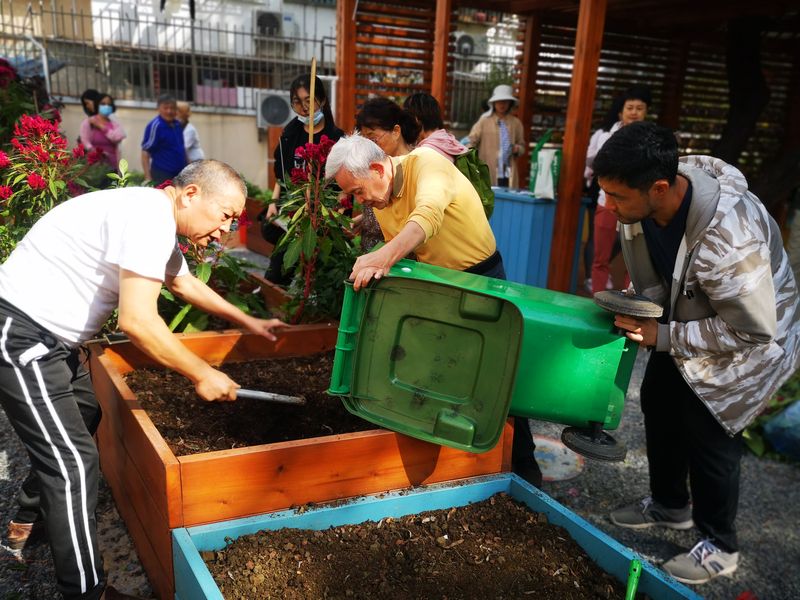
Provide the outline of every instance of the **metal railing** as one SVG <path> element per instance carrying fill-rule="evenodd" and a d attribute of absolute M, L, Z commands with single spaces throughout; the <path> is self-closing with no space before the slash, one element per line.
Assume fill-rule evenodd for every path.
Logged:
<path fill-rule="evenodd" d="M 214 26 L 174 17 L 167 22 L 132 10 L 90 15 L 82 12 L 54 10 L 46 5 L 32 3 L 24 15 L 14 14 L 12 2 L 0 0 L 0 54 L 20 61 L 41 61 L 42 54 L 35 44 L 44 45 L 51 66 L 50 81 L 53 95 L 77 98 L 87 88 L 99 89 L 120 100 L 151 101 L 166 92 L 201 106 L 254 110 L 255 89 L 286 89 L 293 78 L 308 70 L 311 55 L 317 56 L 319 74 L 331 74 L 334 68 L 335 39 L 329 37 L 318 39 L 282 35 L 278 32 L 253 30 L 253 26 Z"/>

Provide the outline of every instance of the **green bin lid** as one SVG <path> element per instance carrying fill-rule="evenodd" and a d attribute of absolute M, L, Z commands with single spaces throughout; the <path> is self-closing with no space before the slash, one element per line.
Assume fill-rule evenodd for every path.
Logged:
<path fill-rule="evenodd" d="M 512 399 L 523 328 L 522 316 L 513 302 L 481 292 L 481 288 L 503 283 L 488 278 L 451 272 L 447 280 L 437 281 L 431 269 L 415 269 L 412 262 L 403 261 L 389 276 L 356 293 L 349 284 L 346 290 L 330 393 L 342 395 L 347 410 L 373 423 L 420 439 L 473 452 L 486 452 L 496 445 L 502 432 Z"/>

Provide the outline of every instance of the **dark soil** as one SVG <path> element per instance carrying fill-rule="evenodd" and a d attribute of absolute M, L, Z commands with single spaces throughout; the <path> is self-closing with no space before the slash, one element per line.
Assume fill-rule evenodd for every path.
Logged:
<path fill-rule="evenodd" d="M 250 399 L 240 399 L 234 402 L 204 402 L 197 397 L 191 383 L 180 374 L 162 369 L 140 369 L 127 374 L 126 381 L 173 452 L 178 456 L 196 453 L 374 429 L 378 427 L 346 411 L 340 399 L 325 394 L 329 385 L 333 354 L 326 353 L 309 357 L 253 361 L 223 364 L 220 368 L 242 387 L 287 395 L 302 396 L 307 400 L 304 406 L 285 405 Z"/>
<path fill-rule="evenodd" d="M 289 529 L 260 532 L 234 540 L 222 551 L 201 553 L 225 599 L 267 599 L 298 600 L 311 598 L 430 599 L 611 599 L 625 598 L 625 586 L 596 566 L 564 529 L 548 524 L 545 516 L 531 511 L 505 494 L 500 494 L 485 501 L 465 507 L 426 512 L 417 515 L 331 528 L 324 531 Z"/>

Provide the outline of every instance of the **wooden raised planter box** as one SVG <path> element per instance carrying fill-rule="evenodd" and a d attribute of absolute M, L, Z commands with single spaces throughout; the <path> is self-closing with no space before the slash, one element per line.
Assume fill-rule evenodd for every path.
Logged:
<path fill-rule="evenodd" d="M 165 600 L 174 596 L 173 560 L 171 542 L 171 529 L 223 521 L 318 502 L 510 470 L 512 427 L 507 425 L 500 443 L 488 453 L 472 454 L 424 442 L 385 430 L 375 430 L 175 457 L 122 377 L 133 369 L 154 365 L 152 361 L 128 342 L 110 346 L 96 345 L 90 349 L 92 380 L 103 414 L 97 435 L 101 466 L 157 597 Z M 297 325 L 274 342 L 240 331 L 207 332 L 177 335 L 184 345 L 212 364 L 312 354 L 333 349 L 337 333 L 335 325 Z"/>

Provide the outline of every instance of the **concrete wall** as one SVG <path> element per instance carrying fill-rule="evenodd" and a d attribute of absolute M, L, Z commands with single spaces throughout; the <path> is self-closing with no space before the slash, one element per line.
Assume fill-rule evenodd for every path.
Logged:
<path fill-rule="evenodd" d="M 228 163 L 242 174 L 250 181 L 262 187 L 267 187 L 267 171 L 272 172 L 272 157 L 268 155 L 266 136 L 260 141 L 254 115 L 203 112 L 199 109 L 193 109 L 192 121 L 198 132 L 206 157 L 221 160 Z M 155 105 L 144 108 L 128 106 L 122 106 L 118 104 L 114 119 L 121 123 L 127 134 L 127 138 L 121 143 L 121 154 L 128 162 L 132 170 L 142 171 L 140 146 L 145 126 L 156 114 Z M 63 120 L 62 129 L 70 141 L 73 146 L 79 134 L 80 125 L 85 116 L 80 106 L 72 103 L 66 105 L 62 112 Z"/>

